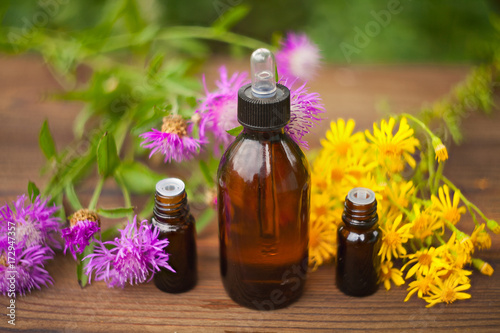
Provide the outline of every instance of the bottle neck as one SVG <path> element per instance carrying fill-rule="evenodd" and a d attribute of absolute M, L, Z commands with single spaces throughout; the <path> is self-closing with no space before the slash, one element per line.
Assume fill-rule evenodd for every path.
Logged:
<path fill-rule="evenodd" d="M 190 211 L 185 191 L 184 191 L 178 195 L 170 197 L 164 196 L 157 192 L 156 191 L 155 198 L 155 202 L 153 211 L 153 215 L 156 221 L 165 223 L 174 224 L 179 224 L 184 222 Z"/>
<path fill-rule="evenodd" d="M 243 131 L 243 135 L 245 138 L 262 141 L 276 141 L 282 139 L 285 134 L 284 129 L 284 127 L 266 131 L 253 129 L 248 127 L 244 127 Z"/>
<path fill-rule="evenodd" d="M 346 196 L 344 207 L 344 211 L 342 217 L 345 224 L 350 227 L 361 229 L 367 229 L 372 228 L 378 221 L 377 206 L 377 202 L 375 199 L 373 202 L 366 204 L 358 204 L 354 203 Z"/>

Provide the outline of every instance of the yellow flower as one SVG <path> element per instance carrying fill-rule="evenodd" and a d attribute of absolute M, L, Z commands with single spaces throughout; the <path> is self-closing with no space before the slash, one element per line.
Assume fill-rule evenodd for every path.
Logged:
<path fill-rule="evenodd" d="M 432 144 L 434 148 L 435 154 L 435 159 L 437 159 L 439 163 L 440 163 L 448 159 L 448 152 L 446 147 L 438 137 L 434 136 L 433 138 L 432 136 Z"/>
<path fill-rule="evenodd" d="M 310 216 L 311 220 L 315 220 L 322 217 L 327 221 L 337 224 L 341 218 L 341 214 L 339 215 L 335 213 L 339 201 L 332 199 L 328 193 L 324 192 L 318 193 L 311 193 L 311 212 Z"/>
<path fill-rule="evenodd" d="M 324 263 L 336 256 L 336 227 L 332 222 L 321 217 L 310 221 L 309 230 L 309 263 L 313 271 L 315 270 Z"/>
<path fill-rule="evenodd" d="M 457 224 L 460 220 L 461 214 L 465 213 L 466 209 L 464 206 L 458 207 L 460 199 L 460 191 L 456 191 L 453 196 L 453 203 L 451 200 L 450 192 L 447 185 L 443 185 L 443 186 L 439 188 L 439 198 L 433 195 L 431 196 L 432 204 L 432 208 L 436 215 L 441 218 L 452 223 L 453 225 Z"/>
<path fill-rule="evenodd" d="M 391 226 L 390 223 L 383 226 L 381 228 L 383 232 L 382 240 L 382 244 L 379 253 L 383 260 L 387 259 L 389 262 L 393 257 L 396 258 L 406 255 L 406 250 L 403 245 L 409 240 L 407 239 L 413 238 L 413 236 L 409 231 L 411 227 L 411 224 L 404 224 L 398 230 L 398 227 L 402 220 L 402 213 L 394 221 Z"/>
<path fill-rule="evenodd" d="M 494 270 L 491 266 L 491 265 L 478 258 L 473 258 L 472 261 L 473 266 L 477 269 L 483 274 L 489 276 L 490 276 L 493 274 Z"/>
<path fill-rule="evenodd" d="M 393 203 L 400 207 L 405 208 L 407 207 L 415 191 L 412 180 L 408 182 L 402 181 L 398 182 L 392 181 L 387 188 L 388 192 L 388 196 Z"/>
<path fill-rule="evenodd" d="M 379 154 L 380 161 L 388 168 L 390 172 L 401 172 L 404 168 L 404 160 L 414 169 L 416 165 L 415 159 L 411 156 L 415 152 L 415 148 L 419 146 L 419 140 L 413 137 L 414 131 L 408 124 L 406 118 L 403 117 L 400 122 L 397 132 L 393 134 L 395 122 L 395 119 L 391 117 L 387 123 L 385 120 L 381 120 L 380 130 L 376 124 L 373 125 L 373 136 L 367 129 L 365 132 L 366 137 L 377 146 Z"/>
<path fill-rule="evenodd" d="M 321 140 L 321 143 L 325 150 L 329 152 L 334 152 L 344 157 L 354 146 L 362 146 L 367 145 L 363 135 L 359 132 L 352 134 L 353 130 L 355 126 L 355 122 L 353 119 L 349 119 L 346 124 L 343 118 L 339 118 L 336 122 L 332 121 L 330 124 L 330 130 L 326 132 L 326 139 Z"/>
<path fill-rule="evenodd" d="M 402 277 L 402 273 L 399 269 L 395 268 L 393 268 L 393 263 L 394 262 L 390 261 L 381 262 L 379 283 L 383 282 L 386 289 L 386 290 L 390 290 L 391 286 L 391 281 L 397 286 L 403 285 L 405 281 Z"/>
<path fill-rule="evenodd" d="M 409 300 L 413 294 L 417 293 L 418 297 L 421 298 L 429 293 L 431 286 L 435 286 L 436 282 L 439 278 L 439 273 L 433 268 L 427 275 L 423 275 L 418 273 L 415 280 L 409 283 L 409 287 L 407 288 L 408 294 L 404 300 L 405 302 Z"/>
<path fill-rule="evenodd" d="M 431 213 L 430 209 L 421 210 L 419 204 L 414 204 L 413 208 L 412 223 L 411 233 L 413 234 L 415 238 L 422 240 L 434 234 L 434 231 L 441 228 L 442 229 L 441 234 L 444 232 L 444 223 Z"/>
<path fill-rule="evenodd" d="M 414 264 L 410 269 L 406 275 L 405 280 L 417 273 L 424 275 L 428 275 L 432 267 L 438 269 L 443 268 L 448 266 L 446 262 L 441 258 L 439 257 L 440 253 L 440 249 L 437 249 L 433 247 L 429 247 L 431 248 L 420 250 L 413 254 L 408 255 L 409 260 L 402 268 L 403 272 L 408 265 Z"/>
<path fill-rule="evenodd" d="M 473 244 L 478 250 L 487 249 L 491 248 L 492 241 L 490 235 L 484 230 L 485 228 L 485 224 L 481 224 L 480 227 L 476 226 L 473 232 L 470 237 Z"/>
<path fill-rule="evenodd" d="M 491 230 L 496 234 L 499 234 L 500 232 L 500 225 L 495 221 L 491 219 L 487 219 L 487 227 Z"/>
<path fill-rule="evenodd" d="M 449 266 L 449 275 L 462 269 L 466 264 L 472 261 L 471 254 L 474 248 L 470 239 L 466 234 L 461 240 L 457 238 L 456 232 L 453 232 L 450 237 L 447 243 L 440 246 L 439 249 L 442 254 L 442 258 L 445 259 Z"/>
<path fill-rule="evenodd" d="M 431 307 L 438 303 L 442 303 L 451 304 L 456 300 L 469 299 L 471 295 L 462 291 L 468 290 L 471 286 L 469 283 L 461 284 L 459 279 L 453 276 L 452 276 L 445 280 L 438 279 L 436 285 L 433 285 L 430 287 L 429 296 L 422 297 L 429 303 L 426 307 Z"/>

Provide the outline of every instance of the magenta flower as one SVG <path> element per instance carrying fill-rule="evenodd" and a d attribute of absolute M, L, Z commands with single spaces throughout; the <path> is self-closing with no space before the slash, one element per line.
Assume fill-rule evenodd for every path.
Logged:
<path fill-rule="evenodd" d="M 220 79 L 215 82 L 217 88 L 214 92 L 209 92 L 204 77 L 203 82 L 206 96 L 201 100 L 201 104 L 199 108 L 196 112 L 201 117 L 200 126 L 200 135 L 204 136 L 206 131 L 212 132 L 216 141 L 226 147 L 235 139 L 227 131 L 236 127 L 240 126 L 237 119 L 237 95 L 240 87 L 250 82 L 247 78 L 247 72 L 237 73 L 236 71 L 230 78 L 224 65 L 219 70 Z"/>
<path fill-rule="evenodd" d="M 32 204 L 26 195 L 21 195 L 12 203 L 13 209 L 8 204 L 0 208 L 0 225 L 1 235 L 7 235 L 8 228 L 13 225 L 8 222 L 15 223 L 16 243 L 22 243 L 27 247 L 46 244 L 56 248 L 60 248 L 60 244 L 54 239 L 54 235 L 60 230 L 59 218 L 52 216 L 58 209 L 56 205 L 48 206 L 48 199 L 43 201 L 39 195 Z"/>
<path fill-rule="evenodd" d="M 4 295 L 10 295 L 12 292 L 17 295 L 24 295 L 34 289 L 41 289 L 42 285 L 52 284 L 52 279 L 48 273 L 44 268 L 46 261 L 53 259 L 54 252 L 48 246 L 42 245 L 33 245 L 25 247 L 23 242 L 15 244 L 9 244 L 8 237 L 3 237 L 0 241 L 0 292 Z M 15 257 L 15 262 L 10 263 L 7 254 L 12 251 L 14 247 Z"/>
<path fill-rule="evenodd" d="M 85 220 L 81 221 L 77 221 L 75 225 L 61 230 L 62 237 L 65 242 L 64 255 L 68 248 L 76 261 L 76 254 L 82 254 L 86 246 L 88 246 L 91 239 L 94 238 L 94 234 L 100 231 L 99 227 L 98 222 L 89 220 Z"/>
<path fill-rule="evenodd" d="M 113 287 L 118 286 L 123 288 L 126 283 L 136 284 L 145 282 L 150 274 L 149 282 L 151 280 L 155 272 L 159 271 L 161 266 L 175 272 L 168 263 L 169 255 L 164 252 L 164 248 L 169 244 L 168 239 L 158 240 L 159 230 L 148 224 L 146 220 L 142 220 L 138 228 L 135 215 L 133 220 L 128 223 L 124 230 L 120 230 L 121 236 L 113 241 L 103 242 L 97 240 L 96 245 L 95 252 L 85 257 L 84 260 L 89 259 L 86 268 L 86 274 L 89 275 L 89 283 L 91 278 L 91 274 L 95 272 L 95 280 L 99 281 L 103 280 L 107 283 L 108 287 Z M 105 246 L 113 246 L 110 250 Z"/>
<path fill-rule="evenodd" d="M 198 139 L 191 137 L 193 124 L 190 124 L 179 115 L 172 115 L 164 117 L 163 122 L 162 131 L 153 128 L 150 132 L 146 132 L 140 135 L 139 136 L 145 140 L 141 144 L 144 148 L 151 149 L 149 157 L 158 152 L 164 155 L 164 159 L 165 163 L 175 160 L 176 162 L 180 162 L 184 160 L 189 160 L 199 152 L 201 144 L 205 143 L 203 139 Z"/>
<path fill-rule="evenodd" d="M 323 119 L 319 116 L 325 112 L 321 99 L 318 93 L 309 93 L 305 83 L 296 89 L 292 89 L 293 82 L 289 84 L 290 80 L 282 80 L 279 81 L 290 89 L 291 109 L 290 122 L 285 126 L 285 130 L 290 137 L 298 144 L 304 148 L 308 148 L 308 143 L 302 138 Z"/>
<path fill-rule="evenodd" d="M 290 32 L 281 44 L 282 48 L 276 54 L 276 58 L 279 75 L 291 80 L 299 79 L 303 81 L 307 81 L 313 78 L 320 64 L 320 55 L 318 47 L 304 34 L 297 34 Z"/>

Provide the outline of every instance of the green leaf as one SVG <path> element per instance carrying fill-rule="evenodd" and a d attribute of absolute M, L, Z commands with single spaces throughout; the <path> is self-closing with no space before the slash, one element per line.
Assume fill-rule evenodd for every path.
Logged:
<path fill-rule="evenodd" d="M 211 173 L 209 168 L 205 161 L 201 160 L 200 161 L 200 169 L 202 172 L 207 182 L 211 187 L 215 185 L 212 173 Z"/>
<path fill-rule="evenodd" d="M 151 195 L 150 197 L 139 214 L 139 218 L 141 221 L 145 219 L 150 219 L 153 213 L 154 206 L 155 202 L 155 195 Z"/>
<path fill-rule="evenodd" d="M 231 7 L 228 9 L 219 13 L 220 15 L 218 19 L 214 22 L 213 27 L 217 32 L 221 33 L 229 30 L 249 13 L 250 9 L 249 5 L 240 5 L 235 7 Z"/>
<path fill-rule="evenodd" d="M 48 160 L 49 159 L 56 155 L 56 149 L 54 141 L 49 129 L 47 120 L 46 119 L 42 125 L 39 136 L 39 144 L 42 151 Z"/>
<path fill-rule="evenodd" d="M 134 207 L 118 207 L 120 208 L 115 208 L 109 209 L 99 208 L 97 211 L 98 214 L 104 217 L 109 218 L 113 218 L 113 219 L 126 217 L 129 215 L 134 213 Z"/>
<path fill-rule="evenodd" d="M 63 203 L 63 195 L 61 192 L 60 194 L 56 196 L 53 200 L 53 201 L 56 205 L 58 207 L 58 211 L 54 214 L 60 219 L 60 223 L 65 224 L 66 222 L 66 215 Z"/>
<path fill-rule="evenodd" d="M 89 276 L 85 274 L 85 263 L 83 262 L 83 258 L 84 258 L 88 255 L 93 254 L 94 250 L 95 243 L 93 241 L 89 243 L 89 244 L 84 250 L 82 254 L 77 254 L 77 277 L 79 285 L 83 288 L 87 285 L 89 278 Z"/>
<path fill-rule="evenodd" d="M 37 186 L 36 186 L 34 182 L 29 181 L 28 184 L 28 191 L 29 197 L 32 203 L 33 202 L 34 202 L 36 198 L 40 193 L 40 191 Z"/>
<path fill-rule="evenodd" d="M 203 212 L 196 220 L 196 229 L 198 234 L 202 232 L 212 221 L 215 215 L 215 210 L 211 208 L 206 208 Z"/>
<path fill-rule="evenodd" d="M 101 232 L 101 239 L 104 243 L 104 241 L 108 241 L 113 239 L 117 236 L 119 235 L 119 229 L 124 227 L 121 223 L 117 223 L 111 227 Z"/>
<path fill-rule="evenodd" d="M 66 196 L 73 210 L 79 210 L 83 208 L 76 194 L 75 189 L 73 183 L 69 183 L 66 187 L 65 190 Z"/>
<path fill-rule="evenodd" d="M 152 77 L 157 74 L 160 70 L 163 64 L 164 58 L 165 57 L 163 53 L 158 53 L 153 57 L 149 63 L 148 69 L 147 73 L 149 77 Z"/>
<path fill-rule="evenodd" d="M 97 157 L 98 171 L 101 176 L 106 177 L 110 176 L 118 165 L 120 160 L 118 156 L 117 151 L 115 140 L 112 134 L 106 132 L 101 139 L 98 145 L 97 150 Z"/>
<path fill-rule="evenodd" d="M 78 114 L 75 119 L 73 126 L 73 131 L 76 137 L 76 138 L 80 139 L 82 138 L 85 131 L 85 126 L 90 118 L 91 118 L 94 112 L 94 111 L 90 105 L 88 105 L 82 109 Z"/>
<path fill-rule="evenodd" d="M 229 134 L 235 137 L 239 135 L 242 131 L 243 130 L 243 126 L 240 126 L 236 127 L 232 129 L 225 131 Z"/>
<path fill-rule="evenodd" d="M 125 185 L 131 192 L 141 194 L 151 194 L 155 192 L 156 183 L 165 177 L 153 171 L 143 164 L 135 161 L 121 163 L 117 171 L 121 174 L 123 181 Z"/>

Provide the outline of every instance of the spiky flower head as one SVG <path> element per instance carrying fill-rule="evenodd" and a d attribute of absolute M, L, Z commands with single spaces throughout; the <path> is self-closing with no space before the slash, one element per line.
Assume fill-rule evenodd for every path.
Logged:
<path fill-rule="evenodd" d="M 86 209 L 80 209 L 71 216 L 70 223 L 70 227 L 60 230 L 65 243 L 64 254 L 69 249 L 76 261 L 76 253 L 80 254 L 84 252 L 85 247 L 89 245 L 90 241 L 96 233 L 100 231 L 100 219 L 96 212 Z"/>
<path fill-rule="evenodd" d="M 205 78 L 203 78 L 203 83 L 205 91 L 205 97 L 201 99 L 199 108 L 196 112 L 201 119 L 200 124 L 200 133 L 205 134 L 207 131 L 213 133 L 215 141 L 226 148 L 234 139 L 227 131 L 239 126 L 237 118 L 237 95 L 240 87 L 250 82 L 247 78 L 247 72 L 235 72 L 229 77 L 225 66 L 219 67 L 219 79 L 215 81 L 216 89 L 211 93 L 206 84 Z"/>
<path fill-rule="evenodd" d="M 4 295 L 8 295 L 12 292 L 17 295 L 24 295 L 34 289 L 41 289 L 41 286 L 47 286 L 47 284 L 52 284 L 52 279 L 49 274 L 45 269 L 44 266 L 48 260 L 53 259 L 54 252 L 47 245 L 31 245 L 25 248 L 24 242 L 13 244 L 9 242 L 7 237 L 3 237 L 0 241 L 0 292 Z M 15 255 L 13 262 L 6 254 L 14 251 Z"/>
<path fill-rule="evenodd" d="M 246 72 L 236 73 L 229 77 L 226 69 L 224 66 L 219 69 L 220 78 L 216 83 L 217 89 L 213 92 L 209 92 L 204 81 L 206 96 L 201 100 L 200 108 L 196 111 L 200 118 L 200 135 L 209 132 L 213 133 L 215 141 L 226 148 L 234 139 L 227 131 L 239 126 L 237 118 L 237 96 L 239 88 L 249 82 Z M 324 107 L 318 93 L 309 93 L 305 83 L 296 89 L 292 88 L 293 80 L 283 79 L 279 81 L 290 89 L 291 111 L 290 122 L 286 125 L 285 130 L 296 143 L 307 148 L 307 143 L 303 138 L 321 119 L 320 114 L 324 112 Z"/>
<path fill-rule="evenodd" d="M 278 73 L 286 78 L 291 79 L 292 81 L 298 78 L 303 81 L 307 81 L 313 78 L 319 68 L 321 56 L 318 47 L 308 38 L 306 34 L 298 34 L 291 32 L 289 32 L 281 44 L 281 48 L 276 54 L 276 59 L 278 67 Z"/>
<path fill-rule="evenodd" d="M 174 271 L 168 263 L 169 254 L 165 253 L 164 248 L 169 244 L 168 239 L 158 240 L 159 230 L 147 224 L 147 220 L 143 220 L 138 226 L 137 221 L 137 215 L 127 225 L 124 230 L 120 230 L 120 237 L 112 241 L 103 242 L 97 241 L 94 253 L 87 256 L 83 259 L 88 261 L 86 268 L 86 273 L 89 277 L 89 283 L 94 272 L 96 281 L 104 280 L 109 287 L 113 287 L 118 286 L 123 288 L 127 282 L 131 284 L 144 283 L 150 275 L 149 282 L 152 278 L 154 273 L 160 270 L 161 267 Z"/>
<path fill-rule="evenodd" d="M 295 89 L 292 87 L 293 82 L 286 80 L 279 81 L 290 89 L 290 122 L 285 127 L 285 131 L 296 143 L 305 148 L 308 148 L 308 143 L 302 138 L 322 120 L 321 115 L 325 110 L 321 99 L 319 93 L 309 93 L 305 83 Z"/>
<path fill-rule="evenodd" d="M 186 121 L 181 115 L 170 115 L 163 118 L 163 122 L 161 131 L 153 128 L 148 132 L 138 135 L 145 140 L 141 144 L 144 148 L 151 149 L 149 157 L 158 152 L 164 155 L 164 162 L 166 163 L 175 160 L 176 162 L 180 162 L 184 160 L 188 160 L 195 156 L 199 151 L 201 147 L 201 144 L 205 143 L 201 137 L 199 139 L 192 137 L 193 127 L 193 123 Z"/>
<path fill-rule="evenodd" d="M 59 218 L 53 216 L 58 209 L 56 205 L 49 206 L 48 199 L 43 200 L 40 195 L 31 203 L 27 196 L 23 194 L 12 203 L 12 207 L 7 204 L 0 208 L 0 221 L 1 235 L 7 235 L 9 224 L 15 223 L 16 242 L 21 243 L 27 247 L 46 244 L 56 248 L 60 248 L 60 244 L 55 240 L 54 235 L 59 231 Z"/>

